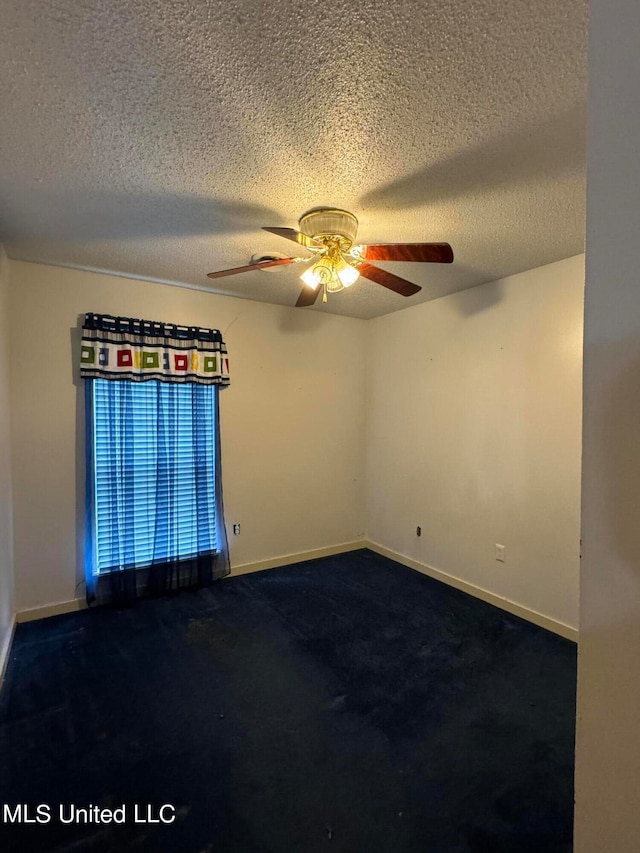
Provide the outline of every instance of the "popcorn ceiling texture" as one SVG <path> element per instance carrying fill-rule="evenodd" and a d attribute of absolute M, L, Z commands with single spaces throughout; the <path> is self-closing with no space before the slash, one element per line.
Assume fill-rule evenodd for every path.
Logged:
<path fill-rule="evenodd" d="M 4 0 L 0 33 L 0 112 L 0 237 L 10 257 L 87 267 L 162 280 L 292 306 L 299 291 L 300 266 L 210 281 L 208 271 L 247 264 L 254 253 L 296 252 L 296 246 L 259 230 L 262 225 L 296 226 L 299 215 L 322 203 L 351 209 L 359 219 L 362 242 L 450 241 L 457 257 L 453 265 L 380 264 L 420 284 L 424 291 L 408 300 L 364 280 L 312 309 L 368 318 L 579 253 L 584 242 L 586 51 L 586 0 L 431 0 L 362 0 L 358 3 L 287 0 L 270 4 L 211 0 Z"/>

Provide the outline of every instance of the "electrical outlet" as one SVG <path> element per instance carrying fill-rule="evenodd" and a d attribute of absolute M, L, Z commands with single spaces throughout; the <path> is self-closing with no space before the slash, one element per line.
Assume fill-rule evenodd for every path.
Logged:
<path fill-rule="evenodd" d="M 421 528 L 422 527 L 418 526 L 416 528 L 416 536 L 419 537 L 421 536 Z"/>
<path fill-rule="evenodd" d="M 240 535 L 240 523 L 234 523 L 233 526 L 233 531 L 234 535 Z"/>
<path fill-rule="evenodd" d="M 496 542 L 495 549 L 495 558 L 496 560 L 504 563 L 506 556 L 506 549 L 504 545 L 498 544 Z"/>

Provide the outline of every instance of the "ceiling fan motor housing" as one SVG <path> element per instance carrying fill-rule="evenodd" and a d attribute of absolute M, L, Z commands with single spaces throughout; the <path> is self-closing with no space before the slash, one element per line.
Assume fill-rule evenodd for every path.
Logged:
<path fill-rule="evenodd" d="M 347 251 L 355 241 L 358 225 L 358 219 L 350 212 L 340 209 L 320 207 L 310 210 L 299 219 L 299 227 L 301 232 L 309 237 L 316 238 L 338 236 L 343 239 L 345 247 L 342 251 Z"/>

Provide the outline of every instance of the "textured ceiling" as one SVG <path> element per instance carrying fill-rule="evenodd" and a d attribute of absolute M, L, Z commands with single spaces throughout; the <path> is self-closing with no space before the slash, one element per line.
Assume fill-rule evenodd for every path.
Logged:
<path fill-rule="evenodd" d="M 247 264 L 254 253 L 289 252 L 297 246 L 260 230 L 261 225 L 295 226 L 300 213 L 319 205 L 341 206 L 357 214 L 361 242 L 449 241 L 455 252 L 454 265 L 380 264 L 422 285 L 422 292 L 408 300 L 364 280 L 312 309 L 368 318 L 582 252 L 584 239 L 586 46 L 586 0 L 396 0 L 320 3 L 315 0 L 283 0 L 272 4 L 229 0 L 3 0 L 0 37 L 0 237 L 10 257 L 102 269 L 292 306 L 300 289 L 298 265 L 210 281 L 206 272 Z"/>

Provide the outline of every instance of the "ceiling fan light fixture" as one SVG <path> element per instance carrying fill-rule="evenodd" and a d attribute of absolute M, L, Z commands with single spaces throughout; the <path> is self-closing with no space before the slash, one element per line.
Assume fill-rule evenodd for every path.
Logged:
<path fill-rule="evenodd" d="M 336 275 L 334 258 L 328 254 L 325 254 L 300 276 L 304 283 L 316 290 L 320 285 L 326 287 L 326 290 L 333 291 L 342 289 L 342 285 Z"/>
<path fill-rule="evenodd" d="M 345 261 L 343 257 L 338 253 L 330 251 L 319 259 L 300 276 L 301 280 L 309 287 L 315 290 L 321 285 L 325 287 L 328 292 L 337 292 L 352 285 L 359 277 L 359 273 L 357 269 Z"/>

